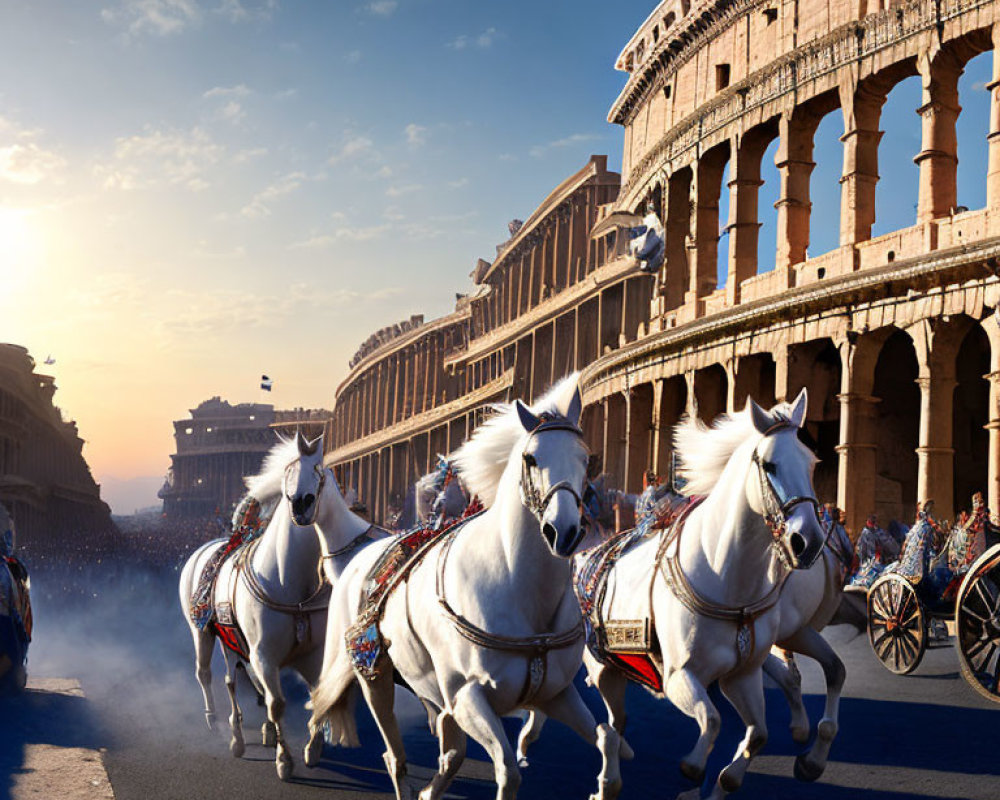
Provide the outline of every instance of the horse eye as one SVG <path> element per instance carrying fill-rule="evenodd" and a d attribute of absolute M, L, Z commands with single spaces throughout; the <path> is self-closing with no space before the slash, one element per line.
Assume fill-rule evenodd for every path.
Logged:
<path fill-rule="evenodd" d="M 534 456 L 529 453 L 523 454 L 523 459 L 526 466 L 531 467 L 537 467 L 537 462 Z"/>
<path fill-rule="evenodd" d="M 772 475 L 776 473 L 776 464 L 773 462 L 765 461 L 762 465 L 765 472 Z"/>

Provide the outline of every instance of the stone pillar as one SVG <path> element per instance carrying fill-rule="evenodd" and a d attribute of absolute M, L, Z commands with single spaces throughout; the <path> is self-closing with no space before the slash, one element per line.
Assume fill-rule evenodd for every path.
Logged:
<path fill-rule="evenodd" d="M 737 390 L 738 358 L 732 357 L 724 360 L 722 366 L 725 371 L 726 377 L 726 413 L 731 415 L 740 409 L 738 405 Z"/>
<path fill-rule="evenodd" d="M 692 172 L 690 168 L 685 168 L 670 176 L 665 187 L 666 212 L 664 216 L 665 238 L 664 273 L 660 286 L 660 290 L 664 297 L 665 310 L 669 311 L 679 307 L 684 301 L 684 292 L 689 288 L 688 263 L 686 244 L 691 228 L 689 201 L 691 190 Z"/>
<path fill-rule="evenodd" d="M 652 384 L 651 432 L 652 436 L 651 449 L 651 467 L 658 470 L 661 460 L 661 451 L 665 439 L 669 438 L 669 433 L 665 434 L 661 428 L 662 397 L 664 388 L 664 379 L 655 379 Z"/>
<path fill-rule="evenodd" d="M 1000 210 L 1000 23 L 994 23 L 992 30 L 993 53 L 992 58 L 992 79 L 987 87 L 990 93 L 990 125 L 988 137 L 987 200 L 987 208 L 995 212 Z M 995 507 L 991 505 L 991 512 L 998 513 Z"/>
<path fill-rule="evenodd" d="M 990 512 L 995 516 L 1000 514 L 1000 323 L 995 312 L 980 323 L 987 334 L 990 342 L 990 372 L 986 377 L 990 383 L 987 430 L 989 435 L 987 497 Z"/>
<path fill-rule="evenodd" d="M 762 136 L 751 136 L 744 137 L 738 148 L 731 144 L 731 150 L 735 155 L 730 164 L 729 183 L 730 196 L 728 229 L 729 233 L 728 274 L 726 285 L 727 304 L 734 305 L 740 302 L 740 286 L 743 281 L 757 274 L 758 235 L 761 224 L 758 220 L 758 204 L 759 188 L 763 183 L 760 178 L 760 166 L 764 150 L 769 142 Z"/>
<path fill-rule="evenodd" d="M 839 457 L 837 505 L 846 512 L 846 527 L 855 539 L 862 529 L 867 515 L 875 510 L 876 494 L 877 451 L 874 423 L 876 404 L 881 400 L 871 395 L 874 378 L 874 370 L 881 344 L 872 338 L 855 338 L 855 344 L 847 339 L 837 342 L 841 357 L 841 392 L 836 396 L 841 405 L 839 443 L 836 448 Z"/>
<path fill-rule="evenodd" d="M 923 320 L 907 330 L 913 339 L 919 368 L 917 382 L 921 392 L 919 439 L 917 450 L 918 462 L 917 503 L 933 498 L 935 515 L 939 519 L 954 520 L 953 457 L 953 396 L 955 384 L 955 359 L 957 348 L 943 332 L 937 330 L 931 320 Z"/>
<path fill-rule="evenodd" d="M 728 145 L 723 148 L 715 148 L 702 156 L 698 162 L 691 188 L 692 201 L 691 206 L 692 219 L 691 224 L 692 239 L 688 243 L 690 262 L 690 282 L 686 302 L 696 303 L 696 315 L 702 315 L 701 301 L 715 290 L 717 285 L 717 259 L 719 232 L 719 199 L 722 177 L 728 158 Z"/>
<path fill-rule="evenodd" d="M 914 159 L 919 168 L 919 195 L 917 217 L 918 224 L 948 215 L 957 202 L 957 146 L 956 123 L 960 111 L 958 91 L 958 81 L 964 66 L 946 50 L 933 57 L 925 50 L 917 59 L 922 83 L 922 105 L 916 112 L 921 116 L 922 148 Z"/>
<path fill-rule="evenodd" d="M 859 86 L 848 82 L 840 87 L 842 111 L 844 116 L 845 134 L 840 138 L 844 145 L 844 163 L 841 181 L 842 187 L 840 230 L 840 242 L 842 246 L 870 240 L 875 216 L 876 187 L 878 180 L 878 146 L 883 134 L 878 128 L 881 110 L 887 96 L 864 83 Z"/>
<path fill-rule="evenodd" d="M 811 205 L 810 196 L 810 177 L 816 163 L 812 160 L 815 133 L 820 120 L 797 110 L 793 112 L 782 114 L 779 121 L 780 139 L 775 161 L 780 174 L 780 196 L 775 205 L 777 212 L 777 225 L 776 270 L 787 271 L 791 266 L 805 262 L 809 241 Z"/>

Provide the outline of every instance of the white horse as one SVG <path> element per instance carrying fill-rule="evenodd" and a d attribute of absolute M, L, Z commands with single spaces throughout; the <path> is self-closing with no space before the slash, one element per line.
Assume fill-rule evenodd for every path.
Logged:
<path fill-rule="evenodd" d="M 480 427 L 455 456 L 467 488 L 483 500 L 486 510 L 434 544 L 410 571 L 406 582 L 389 595 L 380 624 L 386 649 L 370 681 L 359 670 L 359 682 L 388 747 L 384 757 L 399 800 L 408 796 L 404 748 L 392 709 L 394 667 L 424 703 L 440 744 L 439 770 L 419 796 L 424 800 L 439 799 L 455 775 L 465 755 L 467 734 L 483 745 L 494 764 L 498 800 L 515 797 L 520 780 L 516 759 L 499 719 L 519 708 L 537 708 L 561 721 L 602 751 L 603 762 L 597 798 L 613 798 L 619 789 L 618 738 L 609 725 L 598 726 L 571 681 L 579 668 L 583 645 L 581 614 L 572 592 L 569 559 L 581 536 L 580 498 L 588 455 L 578 425 L 582 403 L 576 374 L 562 381 L 530 410 L 518 400 Z M 356 675 L 349 652 L 342 646 L 346 630 L 358 613 L 364 582 L 383 547 L 375 544 L 348 566 L 332 598 L 323 677 L 313 696 L 313 726 L 329 720 L 335 742 L 357 744 L 349 700 Z"/>
<path fill-rule="evenodd" d="M 721 719 L 705 688 L 716 680 L 745 723 L 747 732 L 731 763 L 722 770 L 713 791 L 714 798 L 739 789 L 751 760 L 767 739 L 761 668 L 776 641 L 823 660 L 833 652 L 808 626 L 826 597 L 824 566 L 813 565 L 824 549 L 826 534 L 819 520 L 811 482 L 816 458 L 796 437 L 805 416 L 807 397 L 804 389 L 793 405 L 778 405 L 769 414 L 749 399 L 746 411 L 719 419 L 712 430 L 690 418 L 679 425 L 674 436 L 687 482 L 684 493 L 706 497 L 690 509 L 677 537 L 665 533 L 642 540 L 623 555 L 611 570 L 601 616 L 605 620 L 648 620 L 659 644 L 657 658 L 665 693 L 677 708 L 697 721 L 701 732 L 694 749 L 680 762 L 683 774 L 700 784 Z M 588 651 L 584 660 L 592 683 L 601 691 L 613 727 L 620 733 L 624 728 L 625 676 L 616 668 L 599 663 Z M 835 701 L 844 677 L 842 665 L 826 674 Z M 790 586 L 792 569 L 808 571 Z M 826 757 L 817 743 L 817 761 Z"/>
<path fill-rule="evenodd" d="M 278 673 L 285 665 L 294 668 L 312 688 L 317 683 L 322 661 L 328 599 L 323 576 L 334 582 L 346 561 L 378 531 L 348 509 L 331 470 L 323 465 L 322 437 L 309 443 L 299 433 L 294 441 L 283 441 L 270 450 L 259 475 L 245 480 L 251 495 L 264 504 L 280 499 L 264 534 L 238 556 L 226 559 L 219 571 L 213 598 L 214 611 L 230 616 L 245 638 L 255 683 L 263 688 L 268 718 L 262 729 L 263 744 L 276 747 L 276 769 L 281 780 L 289 779 L 294 765 L 281 727 L 285 704 Z M 182 608 L 189 622 L 196 652 L 196 675 L 203 691 L 208 725 L 215 729 L 215 707 L 211 684 L 211 656 L 217 633 L 214 623 L 199 629 L 189 618 L 190 598 L 205 565 L 226 543 L 218 539 L 199 548 L 186 562 L 180 578 L 179 592 Z M 234 756 L 241 757 L 245 749 L 241 714 L 236 695 L 236 669 L 244 661 L 236 652 L 222 646 L 226 667 L 226 683 L 232 705 L 230 750 Z M 305 763 L 310 766 L 318 762 L 323 745 L 321 734 L 314 730 L 305 749 Z"/>
<path fill-rule="evenodd" d="M 415 487 L 416 513 L 419 524 L 426 526 L 432 522 L 432 516 L 435 517 L 439 526 L 446 521 L 459 518 L 465 510 L 469 502 L 456 475 L 452 474 L 449 480 L 449 470 L 454 469 L 444 457 L 439 456 L 442 462 L 438 469 L 425 475 L 416 482 Z"/>

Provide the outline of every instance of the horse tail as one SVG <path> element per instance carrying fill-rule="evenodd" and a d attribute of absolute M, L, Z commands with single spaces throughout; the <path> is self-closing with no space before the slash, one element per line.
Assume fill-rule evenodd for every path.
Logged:
<path fill-rule="evenodd" d="M 325 723 L 329 726 L 325 737 L 328 743 L 338 746 L 355 748 L 360 746 L 355 714 L 358 690 L 352 664 L 346 653 L 340 653 L 330 669 L 324 671 L 320 681 L 311 694 L 309 706 L 313 711 L 310 723 L 310 730 Z"/>

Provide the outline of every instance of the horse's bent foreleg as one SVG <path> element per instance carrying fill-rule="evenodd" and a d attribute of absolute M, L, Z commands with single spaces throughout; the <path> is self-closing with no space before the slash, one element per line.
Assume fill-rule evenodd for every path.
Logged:
<path fill-rule="evenodd" d="M 323 648 L 316 648 L 304 656 L 295 664 L 295 668 L 306 682 L 311 692 L 317 685 L 322 668 L 323 656 Z M 323 744 L 323 731 L 322 726 L 315 726 L 309 724 L 309 738 L 304 751 L 304 762 L 309 767 L 315 766 L 319 761 L 322 754 Z"/>
<path fill-rule="evenodd" d="M 431 782 L 419 795 L 420 800 L 438 800 L 453 780 L 465 758 L 467 739 L 465 732 L 457 725 L 449 711 L 443 711 L 436 716 L 436 732 L 439 742 L 440 751 L 438 772 L 433 776 Z"/>
<path fill-rule="evenodd" d="M 797 667 L 789 654 L 788 662 L 772 653 L 768 655 L 763 665 L 763 671 L 776 683 L 782 691 L 790 708 L 791 718 L 789 726 L 793 740 L 799 744 L 803 744 L 809 739 L 810 727 L 809 718 L 802 699 L 801 688 L 801 677 Z"/>
<path fill-rule="evenodd" d="M 519 734 L 516 754 L 519 768 L 526 768 L 529 764 L 527 756 L 527 749 L 538 739 L 547 718 L 545 714 L 537 709 L 533 709 L 529 713 Z"/>
<path fill-rule="evenodd" d="M 276 737 L 276 748 L 275 763 L 278 776 L 281 780 L 289 780 L 293 770 L 293 760 L 284 737 L 283 718 L 286 703 L 281 689 L 279 670 L 278 666 L 262 659 L 259 647 L 251 650 L 252 665 L 265 690 L 265 703 L 269 722 L 274 725 Z"/>
<path fill-rule="evenodd" d="M 236 673 L 239 662 L 238 656 L 230 653 L 223 646 L 223 653 L 226 666 L 226 674 L 225 681 L 231 704 L 231 715 L 229 719 L 231 730 L 230 750 L 232 755 L 238 758 L 242 756 L 245 750 L 245 745 L 242 728 L 242 713 L 239 706 L 237 696 Z"/>
<path fill-rule="evenodd" d="M 363 694 L 381 733 L 387 749 L 383 757 L 395 790 L 397 800 L 408 800 L 412 795 L 410 788 L 406 783 L 407 766 L 404 746 L 393 709 L 395 691 L 392 666 L 387 661 L 380 674 L 371 681 L 359 676 L 358 682 L 362 689 Z"/>
<path fill-rule="evenodd" d="M 590 681 L 598 690 L 605 704 L 608 714 L 608 721 L 617 733 L 619 737 L 619 754 L 621 759 L 630 760 L 634 757 L 634 752 L 623 736 L 626 724 L 625 701 L 625 696 L 628 680 L 619 670 L 599 663 L 592 659 L 588 652 L 584 659 Z"/>
<path fill-rule="evenodd" d="M 482 745 L 493 761 L 497 786 L 497 800 L 514 800 L 521 780 L 514 752 L 509 743 L 501 722 L 494 709 L 490 706 L 482 687 L 479 683 L 470 682 L 461 688 L 455 696 L 453 703 L 453 714 L 456 721 L 464 731 Z"/>
<path fill-rule="evenodd" d="M 214 634 L 209 630 L 202 629 L 192 626 L 191 629 L 195 648 L 196 670 L 196 677 L 202 690 L 205 707 L 205 717 L 209 728 L 214 732 L 216 727 L 216 714 L 214 698 L 211 682 L 212 678 L 211 663 L 215 639 Z"/>
<path fill-rule="evenodd" d="M 699 785 L 704 777 L 705 765 L 719 731 L 720 725 L 720 715 L 709 697 L 705 688 L 695 676 L 688 669 L 681 669 L 670 673 L 665 686 L 666 693 L 671 702 L 683 713 L 695 719 L 699 726 L 700 735 L 693 749 L 681 760 L 680 767 L 682 774 Z"/>
<path fill-rule="evenodd" d="M 712 794 L 713 798 L 723 796 L 740 788 L 751 760 L 766 743 L 768 734 L 766 724 L 762 674 L 759 668 L 736 675 L 726 676 L 720 680 L 720 687 L 737 711 L 746 726 L 746 733 L 736 752 L 731 763 L 722 770 Z"/>
<path fill-rule="evenodd" d="M 838 720 L 840 696 L 846 676 L 844 664 L 823 637 L 812 628 L 804 628 L 788 641 L 790 646 L 797 652 L 812 658 L 819 662 L 823 670 L 827 688 L 826 700 L 823 717 L 818 724 L 816 740 L 810 750 L 796 759 L 795 775 L 799 780 L 812 781 L 818 779 L 825 769 L 833 741 L 837 734 L 839 726 Z"/>
<path fill-rule="evenodd" d="M 613 727 L 605 723 L 598 726 L 592 714 L 583 701 L 574 685 L 570 684 L 555 697 L 537 704 L 546 714 L 568 726 L 589 743 L 598 747 L 602 757 L 602 768 L 598 778 L 598 793 L 591 795 L 591 800 L 614 800 L 621 790 L 622 782 L 619 767 L 619 736 Z"/>

